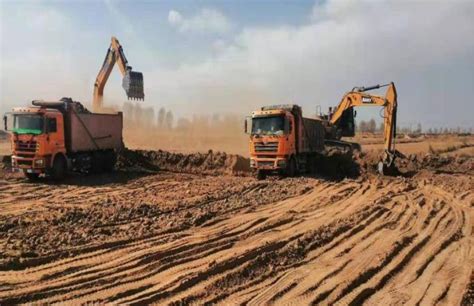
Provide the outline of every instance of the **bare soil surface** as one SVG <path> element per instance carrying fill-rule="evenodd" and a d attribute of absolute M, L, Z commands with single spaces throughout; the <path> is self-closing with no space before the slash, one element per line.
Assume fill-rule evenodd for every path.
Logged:
<path fill-rule="evenodd" d="M 325 176 L 286 178 L 273 177 L 258 182 L 240 165 L 242 158 L 221 153 L 178 155 L 160 151 L 127 151 L 120 156 L 118 170 L 112 174 L 90 176 L 74 175 L 59 183 L 45 179 L 32 183 L 0 166 L 0 304 L 65 302 L 78 304 L 86 302 L 140 304 L 214 303 L 231 304 L 305 304 L 432 305 L 436 304 L 455 305 L 472 303 L 474 172 L 472 156 L 432 155 L 415 156 L 398 164 L 404 174 L 397 177 L 381 177 L 375 174 L 373 162 L 377 157 L 369 154 L 351 158 L 332 156 L 320 170 Z M 346 178 L 332 176 L 339 169 L 346 169 Z"/>

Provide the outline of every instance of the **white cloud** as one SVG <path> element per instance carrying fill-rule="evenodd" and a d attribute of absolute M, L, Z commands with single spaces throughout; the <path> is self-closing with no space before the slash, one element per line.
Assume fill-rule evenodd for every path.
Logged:
<path fill-rule="evenodd" d="M 182 23 L 183 19 L 182 15 L 177 11 L 173 10 L 170 10 L 168 16 L 168 21 L 171 25 L 175 26 L 179 26 Z"/>
<path fill-rule="evenodd" d="M 337 103 L 344 92 L 354 86 L 395 81 L 398 87 L 400 111 L 399 123 L 420 122 L 424 125 L 457 125 L 472 126 L 473 103 L 468 97 L 474 96 L 474 41 L 471 37 L 474 32 L 474 2 L 467 0 L 440 1 L 346 0 L 328 0 L 308 11 L 308 21 L 299 26 L 249 26 L 233 36 L 229 33 L 215 41 L 208 56 L 196 64 L 183 63 L 179 67 L 162 65 L 149 60 L 149 65 L 136 66 L 144 73 L 146 92 L 146 105 L 164 106 L 179 115 L 186 114 L 217 112 L 235 112 L 246 113 L 263 104 L 293 102 L 303 105 L 305 113 L 313 113 L 318 103 L 324 109 Z M 26 9 L 14 9 L 2 14 L 2 49 L 0 73 L 0 107 L 14 105 L 36 98 L 56 98 L 67 95 L 82 101 L 90 101 L 93 82 L 108 42 L 100 40 L 96 31 L 87 34 L 81 30 L 81 22 L 73 23 L 70 17 L 60 10 L 51 11 L 46 7 Z M 225 22 L 204 22 L 202 10 L 194 16 L 183 16 L 179 11 L 169 11 L 168 22 L 182 33 L 191 31 L 221 33 L 215 29 L 231 27 L 230 22 L 224 17 Z M 120 75 L 114 71 L 107 85 L 107 96 L 122 102 L 123 92 L 120 86 Z M 126 47 L 134 66 L 140 55 Z M 164 61 L 153 48 L 153 57 Z M 34 21 L 34 26 L 22 20 Z"/>
<path fill-rule="evenodd" d="M 188 18 L 184 17 L 181 13 L 175 10 L 170 10 L 168 14 L 168 22 L 173 26 L 177 28 L 180 32 L 205 33 L 215 33 L 222 34 L 228 32 L 232 27 L 231 23 L 227 17 L 221 12 L 215 9 L 205 8 L 200 10 L 197 14 L 193 16 Z"/>
<path fill-rule="evenodd" d="M 474 2 L 465 0 L 445 2 L 441 1 L 371 1 L 329 0 L 314 7 L 311 21 L 301 26 L 259 27 L 249 27 L 242 30 L 229 44 L 217 43 L 214 49 L 215 55 L 200 64 L 182 66 L 177 70 L 160 72 L 156 79 L 168 78 L 171 88 L 161 88 L 161 92 L 168 92 L 170 100 L 194 105 L 188 110 L 197 112 L 211 108 L 246 112 L 264 103 L 282 103 L 293 102 L 304 105 L 306 112 L 314 113 L 317 104 L 327 107 L 338 103 L 344 92 L 354 86 L 395 81 L 398 86 L 400 107 L 399 122 L 421 122 L 425 124 L 449 124 L 472 125 L 472 121 L 465 112 L 474 113 L 473 104 L 464 102 L 462 97 L 474 94 L 472 86 L 474 63 L 474 40 L 470 39 L 474 31 Z M 189 28 L 189 24 L 184 18 L 176 23 L 181 27 Z M 180 84 L 178 89 L 170 84 Z M 446 119 L 448 110 L 452 114 Z"/>

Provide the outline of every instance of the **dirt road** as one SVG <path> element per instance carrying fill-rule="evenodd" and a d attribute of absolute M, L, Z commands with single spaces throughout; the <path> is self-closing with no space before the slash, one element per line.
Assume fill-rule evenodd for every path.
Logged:
<path fill-rule="evenodd" d="M 121 171 L 114 176 L 76 176 L 61 184 L 49 182 L 29 183 L 20 178 L 7 176 L 0 180 L 0 241 L 2 248 L 0 263 L 0 299 L 3 304 L 23 302 L 82 302 L 91 301 L 121 303 L 199 303 L 212 302 L 258 304 L 266 303 L 327 304 L 421 304 L 459 304 L 470 281 L 473 265 L 473 229 L 474 183 L 472 173 L 465 174 L 448 171 L 435 173 L 427 170 L 406 178 L 382 178 L 372 175 L 338 181 L 313 178 L 275 179 L 257 181 L 250 177 L 220 176 L 164 172 L 152 173 Z"/>

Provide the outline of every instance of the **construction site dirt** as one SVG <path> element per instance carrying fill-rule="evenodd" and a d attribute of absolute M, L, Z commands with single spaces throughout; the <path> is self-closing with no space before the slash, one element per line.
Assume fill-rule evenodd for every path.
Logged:
<path fill-rule="evenodd" d="M 379 305 L 398 304 L 419 304 L 470 305 L 474 302 L 472 292 L 474 197 L 474 169 L 473 138 L 466 138 L 463 145 L 441 151 L 410 155 L 398 161 L 400 176 L 382 177 L 374 170 L 379 152 L 370 150 L 352 155 L 334 153 L 322 161 L 316 173 L 292 178 L 270 176 L 264 180 L 256 180 L 248 167 L 248 159 L 237 155 L 212 152 L 183 154 L 160 151 L 125 150 L 120 154 L 116 171 L 111 174 L 90 175 L 74 174 L 60 182 L 47 179 L 29 182 L 19 174 L 9 172 L 8 156 L 0 163 L 0 299 L 3 304 L 64 302 L 77 304 L 87 302 L 122 304 L 178 304 L 185 303 L 262 304 L 267 303 Z"/>

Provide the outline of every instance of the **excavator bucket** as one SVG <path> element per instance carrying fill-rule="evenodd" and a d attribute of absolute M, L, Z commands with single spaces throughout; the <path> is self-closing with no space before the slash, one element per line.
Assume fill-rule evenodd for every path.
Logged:
<path fill-rule="evenodd" d="M 133 70 L 128 70 L 122 81 L 122 86 L 126 92 L 128 98 L 131 99 L 144 100 L 143 74 L 141 72 L 131 71 Z"/>

